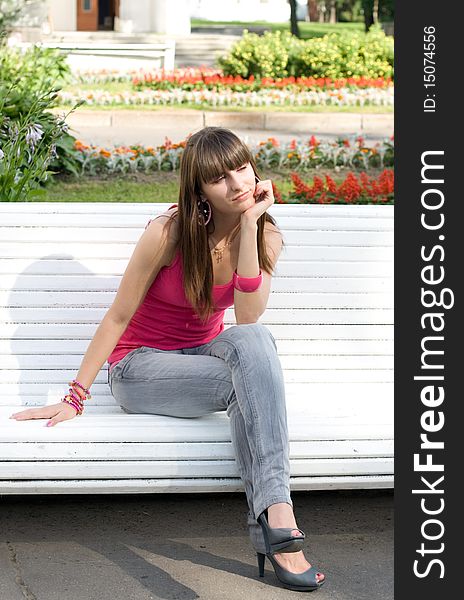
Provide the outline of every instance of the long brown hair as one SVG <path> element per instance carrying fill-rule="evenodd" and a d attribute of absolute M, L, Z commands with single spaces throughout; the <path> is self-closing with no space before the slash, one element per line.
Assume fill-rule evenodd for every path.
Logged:
<path fill-rule="evenodd" d="M 226 170 L 234 170 L 250 162 L 255 173 L 259 177 L 256 165 L 249 148 L 230 130 L 218 127 L 206 127 L 189 137 L 181 158 L 180 167 L 180 183 L 178 208 L 179 241 L 183 270 L 183 283 L 185 294 L 198 316 L 205 322 L 213 313 L 215 308 L 212 295 L 213 283 L 213 266 L 211 253 L 208 243 L 208 235 L 204 219 L 199 210 L 201 185 L 221 176 Z M 257 221 L 257 240 L 259 267 L 272 275 L 273 264 L 267 252 L 264 235 L 265 222 L 269 222 L 276 226 L 276 220 L 265 212 Z"/>

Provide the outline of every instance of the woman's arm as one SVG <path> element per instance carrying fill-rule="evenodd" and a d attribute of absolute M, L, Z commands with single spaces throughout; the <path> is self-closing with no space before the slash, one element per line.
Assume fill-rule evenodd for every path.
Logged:
<path fill-rule="evenodd" d="M 237 324 L 257 322 L 266 309 L 271 288 L 272 276 L 263 269 L 262 274 L 262 285 L 254 292 L 242 292 L 236 289 L 234 291 L 234 309 Z M 257 224 L 241 227 L 241 234 L 237 274 L 244 277 L 255 277 L 259 275 L 259 269 L 257 245 Z M 274 266 L 278 260 L 282 247 L 282 236 L 278 229 L 270 223 L 266 223 L 265 238 L 267 248 Z"/>
<path fill-rule="evenodd" d="M 167 251 L 169 249 L 168 236 L 163 226 L 164 219 L 159 218 L 152 221 L 141 237 L 132 255 L 121 281 L 115 298 L 96 331 L 83 358 L 79 371 L 76 378 L 84 387 L 89 388 L 116 345 L 134 314 L 144 299 L 147 292 L 157 275 L 160 269 L 165 263 Z"/>
<path fill-rule="evenodd" d="M 258 219 L 274 202 L 274 198 L 271 180 L 267 180 L 258 182 L 255 195 L 264 199 L 257 202 L 241 215 L 240 243 L 237 270 L 237 275 L 245 277 L 257 277 L 259 273 L 259 266 L 257 242 Z M 235 288 L 234 293 L 234 309 L 237 324 L 256 322 L 266 309 L 270 292 L 272 277 L 269 273 L 262 271 L 262 285 L 254 292 L 241 292 Z M 278 259 L 282 248 L 282 236 L 279 230 L 272 224 L 267 222 L 265 226 L 264 236 L 267 249 L 274 267 Z"/>

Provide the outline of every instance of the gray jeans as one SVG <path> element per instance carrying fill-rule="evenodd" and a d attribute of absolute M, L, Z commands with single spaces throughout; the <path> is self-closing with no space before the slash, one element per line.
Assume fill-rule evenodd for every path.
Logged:
<path fill-rule="evenodd" d="M 109 374 L 109 382 L 112 394 L 123 410 L 129 413 L 146 413 L 190 418 L 224 410 L 230 418 L 232 443 L 239 472 L 245 488 L 249 511 L 247 520 L 251 542 L 257 551 L 265 552 L 261 528 L 256 520 L 260 513 L 273 503 L 285 502 L 293 506 L 290 496 L 289 479 L 290 473 L 288 432 L 283 375 L 274 338 L 269 330 L 260 323 L 235 325 L 225 330 L 208 343 L 196 347 L 174 350 L 161 350 L 144 346 L 132 351 L 116 364 Z"/>

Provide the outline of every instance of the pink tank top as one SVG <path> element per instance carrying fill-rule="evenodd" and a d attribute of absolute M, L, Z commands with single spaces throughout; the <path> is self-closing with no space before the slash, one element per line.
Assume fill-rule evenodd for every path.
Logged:
<path fill-rule="evenodd" d="M 214 314 L 204 324 L 195 313 L 185 294 L 183 287 L 183 273 L 181 256 L 179 248 L 171 265 L 161 268 L 157 276 L 148 291 L 143 302 L 135 313 L 113 351 L 108 358 L 111 367 L 128 353 L 136 348 L 144 346 L 167 350 L 195 347 L 209 342 L 224 330 L 223 320 L 225 309 L 233 305 L 234 299 L 234 289 L 232 280 L 226 284 L 213 286 L 213 298 L 216 308 Z"/>

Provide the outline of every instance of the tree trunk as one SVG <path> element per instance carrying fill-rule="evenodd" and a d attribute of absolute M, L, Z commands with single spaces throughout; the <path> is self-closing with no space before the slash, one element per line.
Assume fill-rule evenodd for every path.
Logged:
<path fill-rule="evenodd" d="M 290 26 L 292 35 L 296 36 L 296 37 L 300 38 L 300 34 L 297 19 L 296 9 L 297 10 L 296 4 L 296 0 L 288 0 L 290 5 Z"/>
<path fill-rule="evenodd" d="M 319 12 L 317 0 L 308 0 L 307 4 L 308 10 L 309 21 L 312 22 L 317 22 L 319 19 Z"/>
<path fill-rule="evenodd" d="M 336 0 L 330 0 L 329 5 L 329 22 L 333 24 L 337 22 L 336 9 Z"/>
<path fill-rule="evenodd" d="M 362 4 L 364 15 L 365 30 L 367 33 L 370 27 L 374 22 L 373 19 L 373 1 L 375 0 L 362 0 Z"/>
<path fill-rule="evenodd" d="M 379 0 L 374 0 L 373 5 L 373 10 L 372 19 L 374 24 L 377 24 L 379 20 L 378 16 L 379 12 Z"/>

